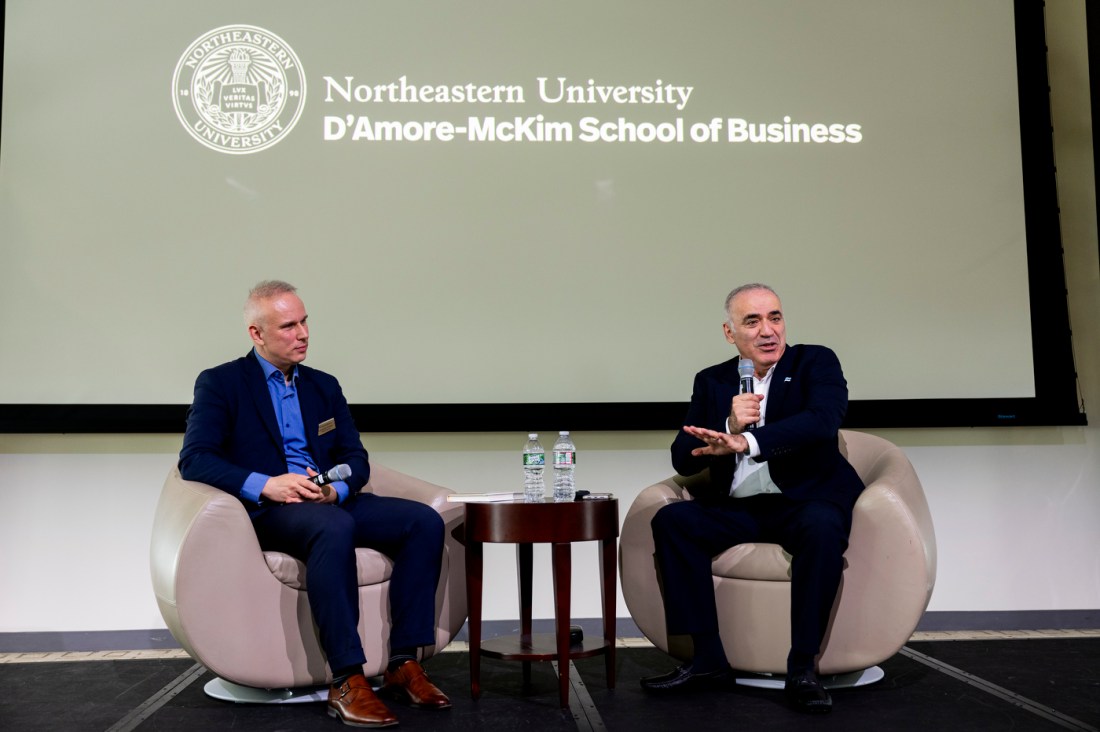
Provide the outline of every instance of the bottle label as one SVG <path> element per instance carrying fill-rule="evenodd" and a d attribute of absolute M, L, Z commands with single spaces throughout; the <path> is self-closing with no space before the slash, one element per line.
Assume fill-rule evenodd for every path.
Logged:
<path fill-rule="evenodd" d="M 545 466 L 545 453 L 523 453 L 523 462 L 524 466 Z"/>
<path fill-rule="evenodd" d="M 563 467 L 575 465 L 575 452 L 571 451 L 554 451 L 554 465 Z"/>

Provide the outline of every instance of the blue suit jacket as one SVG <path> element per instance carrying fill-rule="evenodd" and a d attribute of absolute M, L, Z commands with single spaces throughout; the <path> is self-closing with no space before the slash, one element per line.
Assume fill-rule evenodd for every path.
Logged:
<path fill-rule="evenodd" d="M 798 500 L 824 499 L 850 510 L 864 487 L 856 472 L 838 450 L 838 432 L 847 408 L 848 398 L 846 382 L 836 355 L 828 348 L 811 345 L 794 345 L 786 348 L 772 375 L 764 416 L 765 424 L 753 432 L 761 451 L 758 461 L 767 461 L 772 479 L 785 495 Z M 741 390 L 736 358 L 701 371 L 696 375 L 691 403 L 685 424 L 724 431 L 732 399 Z M 691 450 L 704 445 L 701 441 L 681 431 L 671 447 L 674 468 L 681 475 L 693 475 L 710 467 L 710 486 L 697 492 L 696 499 L 712 502 L 723 500 L 728 494 L 736 464 L 734 456 L 691 456 Z"/>
<path fill-rule="evenodd" d="M 197 378 L 179 463 L 182 478 L 203 482 L 226 491 L 240 498 L 239 492 L 249 474 L 256 472 L 272 476 L 289 472 L 283 442 L 262 368 L 253 352 L 239 359 L 204 371 Z M 338 381 L 328 374 L 299 364 L 298 395 L 310 453 L 322 473 L 341 463 L 348 464 L 353 474 L 346 481 L 352 495 L 358 492 L 369 478 L 368 454 L 363 446 Z M 256 508 L 257 504 L 241 499 L 250 510 Z M 328 420 L 333 420 L 331 429 L 321 428 Z"/>

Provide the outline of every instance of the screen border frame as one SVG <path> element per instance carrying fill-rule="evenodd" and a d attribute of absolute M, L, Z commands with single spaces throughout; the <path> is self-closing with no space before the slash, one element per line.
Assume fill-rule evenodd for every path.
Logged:
<path fill-rule="evenodd" d="M 1073 426 L 1086 424 L 1073 356 L 1058 205 L 1047 59 L 1043 0 L 1014 0 L 1022 166 L 1031 325 L 1030 355 L 1035 375 L 1035 397 L 1022 398 L 851 400 L 843 426 L 849 428 L 987 427 L 992 426 Z M 570 429 L 575 431 L 678 430 L 688 402 L 594 402 L 584 403 L 403 404 L 351 404 L 352 415 L 361 432 L 489 432 Z M 186 427 L 187 404 L 0 404 L 0 433 L 182 433 Z M 951 337 L 980 338 L 980 334 L 962 333 Z M 441 423 L 441 414 L 462 415 Z M 0 51 L 0 76 L 3 71 L 3 55 Z M 692 375 L 684 374 L 685 386 Z"/>

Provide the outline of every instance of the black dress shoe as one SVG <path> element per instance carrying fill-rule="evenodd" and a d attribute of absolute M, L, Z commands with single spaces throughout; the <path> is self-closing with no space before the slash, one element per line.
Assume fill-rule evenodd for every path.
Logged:
<path fill-rule="evenodd" d="M 811 670 L 789 674 L 785 683 L 785 693 L 790 703 L 796 710 L 807 713 L 826 713 L 832 710 L 832 698 L 818 678 L 815 672 Z"/>
<path fill-rule="evenodd" d="M 697 673 L 693 671 L 691 664 L 686 664 L 666 674 L 641 679 L 641 686 L 645 691 L 663 692 L 729 688 L 735 684 L 735 677 L 730 666 L 716 671 Z"/>

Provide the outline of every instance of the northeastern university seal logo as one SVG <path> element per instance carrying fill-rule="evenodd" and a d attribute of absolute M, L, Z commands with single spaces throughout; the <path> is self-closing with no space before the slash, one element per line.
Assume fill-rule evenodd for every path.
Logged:
<path fill-rule="evenodd" d="M 173 100 L 177 116 L 189 133 L 202 144 L 217 151 L 232 154 L 253 153 L 270 147 L 285 137 L 296 124 L 304 107 L 306 92 L 305 78 L 298 56 L 281 38 L 264 29 L 247 25 L 233 25 L 216 28 L 193 42 L 181 56 L 173 76 Z"/>

